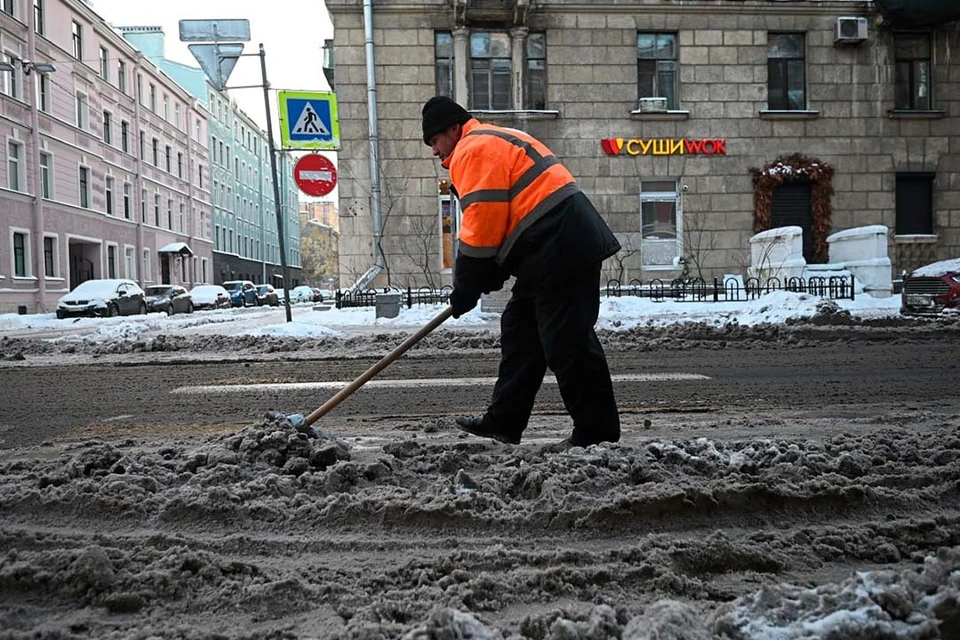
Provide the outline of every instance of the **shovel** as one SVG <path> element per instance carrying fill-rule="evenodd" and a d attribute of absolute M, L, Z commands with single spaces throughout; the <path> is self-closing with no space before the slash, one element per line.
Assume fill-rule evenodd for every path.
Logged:
<path fill-rule="evenodd" d="M 449 306 L 432 320 L 388 354 L 306 417 L 298 414 L 286 417 L 293 426 L 310 426 L 337 406 L 344 400 L 435 329 L 453 314 L 453 306 Z"/>

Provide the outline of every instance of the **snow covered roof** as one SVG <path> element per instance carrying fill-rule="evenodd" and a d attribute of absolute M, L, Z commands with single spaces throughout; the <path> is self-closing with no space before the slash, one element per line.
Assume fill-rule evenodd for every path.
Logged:
<path fill-rule="evenodd" d="M 188 256 L 192 256 L 193 252 L 185 242 L 174 242 L 166 245 L 158 250 L 158 253 L 176 253 Z"/>

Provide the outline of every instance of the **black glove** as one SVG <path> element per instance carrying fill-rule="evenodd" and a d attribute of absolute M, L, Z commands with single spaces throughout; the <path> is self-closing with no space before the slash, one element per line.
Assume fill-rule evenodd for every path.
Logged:
<path fill-rule="evenodd" d="M 480 297 L 480 293 L 472 293 L 455 288 L 451 293 L 449 297 L 449 303 L 453 309 L 453 318 L 457 318 L 473 309 L 477 304 Z"/>
<path fill-rule="evenodd" d="M 502 268 L 495 264 L 491 268 L 485 271 L 481 277 L 481 286 L 482 292 L 487 294 L 502 289 L 509 276 Z"/>

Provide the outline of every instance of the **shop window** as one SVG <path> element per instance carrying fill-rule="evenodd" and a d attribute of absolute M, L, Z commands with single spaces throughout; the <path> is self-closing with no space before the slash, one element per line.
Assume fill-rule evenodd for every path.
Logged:
<path fill-rule="evenodd" d="M 638 98 L 652 98 L 657 97 L 666 98 L 666 108 L 670 110 L 678 109 L 677 90 L 677 62 L 678 54 L 676 33 L 639 33 L 637 39 L 638 75 Z"/>
<path fill-rule="evenodd" d="M 453 40 L 451 32 L 447 31 L 439 31 L 435 33 L 435 64 L 436 86 L 436 94 L 452 98 L 454 97 L 453 86 L 453 61 L 454 55 Z"/>
<path fill-rule="evenodd" d="M 913 173 L 905 172 L 896 174 L 896 193 L 895 197 L 896 217 L 895 235 L 933 235 L 933 181 L 936 174 L 930 173 Z"/>
<path fill-rule="evenodd" d="M 926 34 L 894 34 L 895 62 L 895 108 L 905 110 L 931 110 L 931 73 L 930 36 Z"/>
<path fill-rule="evenodd" d="M 479 110 L 509 110 L 513 108 L 511 100 L 511 43 L 509 34 L 505 32 L 475 31 L 470 34 L 470 90 L 471 108 Z"/>
<path fill-rule="evenodd" d="M 641 256 L 643 267 L 651 269 L 673 269 L 675 261 L 681 254 L 681 217 L 676 180 L 642 180 L 640 187 L 641 246 Z"/>
<path fill-rule="evenodd" d="M 801 33 L 769 33 L 768 38 L 768 109 L 773 110 L 803 110 L 807 108 L 805 89 L 805 35 Z"/>

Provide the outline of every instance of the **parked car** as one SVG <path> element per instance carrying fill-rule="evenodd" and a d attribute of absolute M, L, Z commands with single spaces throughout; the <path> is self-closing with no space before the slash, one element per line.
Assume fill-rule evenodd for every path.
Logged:
<path fill-rule="evenodd" d="M 193 303 L 194 309 L 218 309 L 231 307 L 231 297 L 229 292 L 223 287 L 219 285 L 197 285 L 190 290 L 191 299 Z"/>
<path fill-rule="evenodd" d="M 252 306 L 256 305 L 257 288 L 253 282 L 248 280 L 237 280 L 233 281 L 228 281 L 223 283 L 223 287 L 230 293 L 232 306 L 236 307 Z"/>
<path fill-rule="evenodd" d="M 276 290 L 272 285 L 267 284 L 257 285 L 256 305 L 261 306 L 265 305 L 274 306 L 279 306 L 279 297 Z"/>
<path fill-rule="evenodd" d="M 328 289 L 319 289 L 320 294 L 321 298 L 320 301 L 329 301 L 334 300 L 335 296 L 334 292 Z"/>
<path fill-rule="evenodd" d="M 960 308 L 960 258 L 933 263 L 919 268 L 904 277 L 901 301 L 901 314 L 926 314 L 937 313 L 949 308 Z"/>
<path fill-rule="evenodd" d="M 194 307 L 190 293 L 183 286 L 165 284 L 149 286 L 144 290 L 147 307 L 149 312 L 161 312 L 171 315 L 178 313 L 193 313 Z"/>
<path fill-rule="evenodd" d="M 290 302 L 292 303 L 313 302 L 313 291 L 311 287 L 304 285 L 300 285 L 290 290 Z"/>
<path fill-rule="evenodd" d="M 56 314 L 59 319 L 77 316 L 109 316 L 143 314 L 147 313 L 144 291 L 132 280 L 122 279 L 93 279 L 81 283 L 69 293 L 60 298 L 57 305 Z"/>

